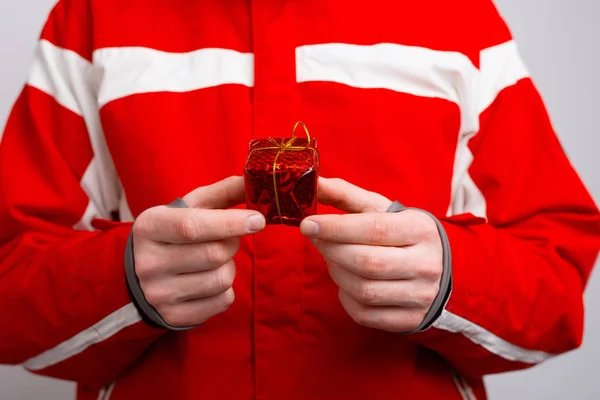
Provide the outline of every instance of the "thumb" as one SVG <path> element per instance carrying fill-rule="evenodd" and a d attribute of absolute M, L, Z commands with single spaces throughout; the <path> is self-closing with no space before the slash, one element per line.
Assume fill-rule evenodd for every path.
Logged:
<path fill-rule="evenodd" d="M 339 178 L 327 179 L 320 176 L 318 184 L 318 198 L 320 203 L 331 206 L 346 212 L 351 213 L 384 212 L 388 209 L 392 202 L 384 196 L 374 192 L 368 191 Z"/>
<path fill-rule="evenodd" d="M 190 207 L 206 209 L 225 209 L 236 206 L 245 202 L 245 190 L 243 177 L 239 176 L 232 176 L 211 185 L 200 187 L 187 194 L 183 199 Z"/>

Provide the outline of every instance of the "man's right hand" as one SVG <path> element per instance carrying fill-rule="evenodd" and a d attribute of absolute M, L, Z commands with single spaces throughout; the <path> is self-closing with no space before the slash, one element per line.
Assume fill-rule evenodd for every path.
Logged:
<path fill-rule="evenodd" d="M 240 209 L 227 209 L 244 202 L 244 182 L 242 177 L 231 177 L 212 185 L 198 188 L 182 198 L 190 208 L 172 208 L 161 206 L 148 209 L 137 218 L 133 226 L 133 243 L 136 273 L 146 300 L 151 304 L 168 324 L 176 327 L 197 325 L 226 310 L 234 301 L 233 283 L 236 271 L 233 259 L 240 246 L 239 237 L 261 231 L 265 226 L 265 217 L 256 211 Z"/>

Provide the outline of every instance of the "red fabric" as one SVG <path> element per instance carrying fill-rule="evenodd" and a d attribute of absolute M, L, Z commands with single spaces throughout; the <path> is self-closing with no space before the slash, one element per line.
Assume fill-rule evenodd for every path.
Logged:
<path fill-rule="evenodd" d="M 442 219 L 450 238 L 454 260 L 454 290 L 446 309 L 520 348 L 558 354 L 580 346 L 583 329 L 582 292 L 600 246 L 600 213 L 559 146 L 539 96 L 528 78 L 503 90 L 480 118 L 480 130 L 469 145 L 475 157 L 469 171 L 487 203 L 487 220 L 467 215 L 447 216 L 461 114 L 459 104 L 441 98 L 416 96 L 384 89 L 360 89 L 332 82 L 296 82 L 295 47 L 323 43 L 395 43 L 465 54 L 478 69 L 480 51 L 510 40 L 510 34 L 489 0 L 413 2 L 392 2 L 376 10 L 334 0 L 297 2 L 281 1 L 246 1 L 142 2 L 60 0 L 41 37 L 92 62 L 95 49 L 140 45 L 172 53 L 219 47 L 254 54 L 254 87 L 228 84 L 182 93 L 164 92 L 138 94 L 111 101 L 99 110 L 104 136 L 133 216 L 152 206 L 168 203 L 196 187 L 242 173 L 250 139 L 289 136 L 294 123 L 302 119 L 319 142 L 322 176 L 343 178 L 410 206 L 426 209 Z M 110 399 L 315 399 L 462 398 L 455 381 L 467 380 L 478 399 L 485 398 L 482 375 L 532 366 L 496 355 L 461 334 L 435 328 L 409 337 L 360 327 L 344 312 L 322 258 L 294 227 L 270 226 L 263 233 L 245 239 L 237 257 L 236 303 L 227 311 L 189 332 L 165 333 L 138 322 L 68 358 L 35 373 L 77 381 L 79 400 L 97 399 L 100 388 L 116 380 Z M 14 108 L 0 144 L 0 340 L 0 363 L 18 364 L 51 349 L 87 329 L 129 303 L 123 268 L 123 252 L 131 224 L 97 219 L 94 232 L 74 231 L 90 200 L 79 183 L 94 155 L 84 119 L 39 90 L 27 86 Z"/>
<path fill-rule="evenodd" d="M 482 131 L 470 142 L 475 160 L 470 169 L 471 176 L 487 200 L 488 223 L 474 219 L 466 227 L 463 215 L 445 219 L 444 224 L 452 245 L 454 290 L 447 309 L 487 329 L 513 344 L 528 349 L 560 354 L 581 345 L 583 329 L 583 300 L 581 295 L 598 254 L 600 225 L 595 205 L 578 179 L 553 132 L 548 116 L 530 78 L 502 91 L 493 105 L 481 115 Z M 421 343 L 441 352 L 465 375 L 478 377 L 483 374 L 525 368 L 530 365 L 501 359 L 482 349 L 473 349 L 472 343 L 460 335 L 433 329 L 422 335 Z"/>

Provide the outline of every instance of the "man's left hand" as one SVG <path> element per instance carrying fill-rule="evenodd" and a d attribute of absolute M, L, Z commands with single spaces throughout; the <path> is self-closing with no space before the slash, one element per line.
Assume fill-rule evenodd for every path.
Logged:
<path fill-rule="evenodd" d="M 331 278 L 340 287 L 339 298 L 344 309 L 359 325 L 394 332 L 409 332 L 415 330 L 421 323 L 438 293 L 443 266 L 443 250 L 437 226 L 432 218 L 420 211 L 408 210 L 397 213 L 385 213 L 392 202 L 380 194 L 367 191 L 342 180 L 321 178 L 319 182 L 319 201 L 323 204 L 333 206 L 348 213 L 343 215 L 317 215 L 306 218 L 300 226 L 301 232 L 309 238 L 326 260 Z"/>

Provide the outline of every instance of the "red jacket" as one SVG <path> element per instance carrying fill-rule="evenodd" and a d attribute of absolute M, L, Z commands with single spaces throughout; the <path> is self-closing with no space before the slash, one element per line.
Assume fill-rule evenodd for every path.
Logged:
<path fill-rule="evenodd" d="M 485 399 L 482 375 L 525 368 L 580 346 L 583 329 L 582 293 L 600 247 L 600 213 L 561 149 L 543 105 L 506 27 L 490 0 L 448 1 L 382 1 L 363 4 L 333 0 L 171 1 L 59 0 L 44 27 L 28 81 L 14 107 L 1 140 L 0 161 L 0 363 L 21 364 L 34 373 L 78 382 L 78 399 L 262 399 Z M 242 172 L 251 138 L 289 135 L 296 120 L 303 120 L 320 143 L 322 176 L 338 177 L 438 216 L 449 235 L 453 257 L 453 292 L 442 316 L 424 333 L 402 335 L 360 327 L 345 313 L 320 256 L 294 227 L 270 226 L 263 233 L 245 239 L 237 257 L 236 303 L 226 312 L 190 331 L 166 333 L 143 323 L 127 292 L 122 256 L 133 218 L 149 207 L 169 202 L 193 189 Z"/>

